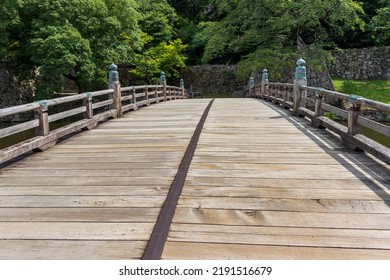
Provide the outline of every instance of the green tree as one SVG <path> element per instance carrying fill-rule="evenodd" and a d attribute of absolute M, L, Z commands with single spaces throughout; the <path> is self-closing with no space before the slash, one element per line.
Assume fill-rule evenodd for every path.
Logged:
<path fill-rule="evenodd" d="M 211 0 L 169 0 L 170 5 L 175 8 L 176 12 L 183 18 L 187 20 L 184 21 L 188 23 L 193 22 L 196 24 L 200 22 L 203 17 L 204 19 L 205 13 L 211 9 L 210 4 Z"/>
<path fill-rule="evenodd" d="M 375 44 L 379 46 L 390 45 L 390 2 L 388 1 L 380 1 L 380 4 L 382 4 L 381 8 L 375 11 L 378 13 L 373 17 L 369 25 L 373 40 L 374 40 Z"/>
<path fill-rule="evenodd" d="M 182 42 L 176 35 L 176 24 L 178 16 L 173 7 L 169 5 L 168 1 L 164 0 L 139 0 L 139 10 L 141 15 L 140 24 L 143 34 L 142 38 L 144 43 L 143 50 L 135 55 L 135 61 L 133 68 L 130 72 L 136 76 L 142 83 L 155 83 L 161 71 L 164 71 L 167 77 L 178 77 L 178 69 L 184 67 L 186 58 L 184 54 L 187 47 Z"/>
<path fill-rule="evenodd" d="M 140 8 L 139 9 L 142 16 L 140 20 L 140 24 L 142 31 L 146 33 L 153 38 L 149 42 L 148 40 L 148 44 L 155 46 L 163 42 L 167 42 L 173 38 L 175 34 L 175 25 L 178 19 L 178 17 L 174 8 L 170 6 L 167 0 L 139 0 L 138 3 Z"/>
<path fill-rule="evenodd" d="M 131 72 L 139 78 L 148 84 L 158 83 L 158 75 L 161 71 L 165 72 L 167 78 L 174 77 L 178 77 L 179 75 L 178 69 L 185 67 L 186 56 L 182 54 L 186 48 L 182 43 L 180 39 L 173 40 L 169 43 L 163 42 L 156 46 L 149 49 L 143 53 L 136 56 L 136 66 Z"/>
<path fill-rule="evenodd" d="M 201 34 L 196 36 L 206 41 L 203 63 L 240 63 L 247 72 L 272 64 L 276 67 L 285 64 L 285 60 L 302 55 L 309 60 L 315 58 L 321 60 L 327 57 L 320 55 L 323 49 L 333 47 L 331 36 L 342 36 L 346 30 L 356 28 L 363 28 L 364 23 L 358 15 L 364 11 L 359 3 L 351 0 L 300 0 L 296 1 L 286 0 L 264 0 L 258 1 L 242 0 L 237 2 L 236 6 L 232 5 L 228 6 L 227 14 L 222 20 L 206 25 Z M 233 1 L 220 0 L 215 3 L 230 3 Z"/>
<path fill-rule="evenodd" d="M 61 91 L 63 87 L 63 78 L 66 77 L 76 82 L 81 92 L 97 85 L 106 84 L 107 66 L 114 61 L 118 63 L 131 63 L 134 53 L 142 48 L 141 31 L 138 25 L 139 15 L 135 1 L 131 0 L 24 0 L 5 0 L 0 9 L 0 16 L 3 20 L 0 24 L 0 56 L 1 60 L 21 68 L 32 70 L 38 69 L 40 73 L 40 82 L 37 91 L 38 98 L 44 98 L 49 97 L 53 91 Z"/>

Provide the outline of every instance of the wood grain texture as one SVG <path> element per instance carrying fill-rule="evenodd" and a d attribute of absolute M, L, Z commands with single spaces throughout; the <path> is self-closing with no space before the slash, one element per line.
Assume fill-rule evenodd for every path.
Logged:
<path fill-rule="evenodd" d="M 291 117 L 288 111 L 272 107 L 268 102 L 248 100 L 216 100 L 207 120 L 175 214 L 163 256 L 164 259 L 370 259 L 390 259 L 390 167 L 364 154 L 348 151 L 337 137 L 327 131 L 316 129 L 302 118 Z"/>
<path fill-rule="evenodd" d="M 304 118 L 292 117 L 288 111 L 259 100 L 245 99 L 215 99 L 204 126 L 177 207 L 162 256 L 165 259 L 390 259 L 390 167 L 367 154 L 349 151 L 334 133 L 314 128 Z M 151 107 L 143 107 L 124 116 L 102 123 L 95 129 L 83 132 L 63 140 L 55 147 L 45 152 L 32 154 L 0 169 L 0 259 L 139 259 L 142 255 L 178 167 L 202 113 L 210 100 L 206 99 L 165 101 Z"/>
<path fill-rule="evenodd" d="M 140 109 L 124 116 L 101 124 L 95 129 L 83 132 L 64 140 L 59 144 L 46 152 L 34 154 L 0 169 L 0 259 L 129 259 L 141 257 L 177 169 L 198 122 L 208 103 L 207 100 L 192 101 L 178 100 Z"/>

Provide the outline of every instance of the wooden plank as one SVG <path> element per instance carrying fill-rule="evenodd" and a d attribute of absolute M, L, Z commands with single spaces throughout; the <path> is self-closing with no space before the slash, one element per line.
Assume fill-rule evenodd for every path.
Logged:
<path fill-rule="evenodd" d="M 41 179 L 44 177 L 33 177 L 29 178 L 13 177 L 1 177 L 0 186 L 32 186 L 36 185 L 47 186 L 79 186 L 77 187 L 86 186 L 152 186 L 165 184 L 169 184 L 173 178 L 165 176 L 161 177 L 116 177 L 112 176 L 94 177 L 85 176 L 81 177 L 65 177 L 67 176 L 57 177 L 52 176 Z"/>
<path fill-rule="evenodd" d="M 9 164 L 0 170 L 0 258 L 25 259 L 55 259 L 140 258 L 153 227 L 184 152 L 197 123 L 198 112 L 202 113 L 208 102 L 202 101 L 195 104 L 191 103 L 189 108 L 172 111 L 177 105 L 162 105 L 160 110 L 139 110 L 128 116 L 105 123 L 96 129 L 84 132 L 65 140 L 48 152 L 30 155 L 24 160 Z M 72 246 L 78 246 L 86 251 L 75 250 Z"/>
<path fill-rule="evenodd" d="M 325 179 L 329 178 L 338 179 L 342 179 L 367 178 L 374 179 L 379 178 L 383 180 L 390 180 L 390 175 L 387 171 L 379 174 L 363 174 L 359 172 L 355 172 L 353 173 L 347 170 L 338 172 L 328 171 L 319 171 L 315 173 L 313 172 L 302 170 L 294 172 L 283 172 L 280 170 L 266 170 L 262 171 L 252 170 L 209 170 L 199 169 L 197 170 L 192 170 L 188 173 L 192 176 L 213 177 L 219 177 L 223 178 L 227 177 L 234 178 L 258 178 L 260 172 L 262 177 L 262 178 L 281 179 L 279 178 L 291 179 L 295 178 L 316 179 Z"/>
<path fill-rule="evenodd" d="M 158 196 L 98 196 L 94 195 L 72 196 L 31 196 L 0 196 L 0 203 L 1 207 L 13 208 L 14 207 L 20 207 L 24 208 L 29 207 L 153 207 L 160 207 L 164 201 L 165 197 L 164 195 Z"/>
<path fill-rule="evenodd" d="M 193 169 L 202 170 L 236 170 L 249 171 L 251 170 L 264 172 L 267 171 L 273 171 L 294 172 L 298 172 L 303 170 L 306 172 L 335 172 L 333 173 L 349 171 L 348 166 L 344 167 L 343 165 L 337 164 L 321 164 L 321 171 L 318 171 L 318 166 L 307 163 L 295 164 L 257 164 L 235 163 L 225 162 L 221 163 L 217 162 L 210 162 L 206 161 L 204 162 L 197 162 L 192 165 Z M 376 163 L 375 170 L 382 170 L 382 173 L 386 172 L 386 173 L 390 172 L 388 169 L 383 167 L 384 166 Z"/>
<path fill-rule="evenodd" d="M 116 160 L 112 160 L 109 162 L 95 162 L 73 163 L 75 162 L 79 162 L 78 159 L 67 160 L 69 161 L 57 162 L 53 162 L 49 163 L 45 161 L 45 170 L 86 170 L 90 169 L 99 170 L 113 170 L 146 169 L 162 169 L 169 170 L 173 169 L 177 167 L 177 163 L 171 162 L 167 162 L 163 165 L 157 165 L 149 161 L 145 162 L 119 162 L 119 164 Z M 37 171 L 42 170 L 42 166 L 37 166 L 27 165 L 24 163 L 17 163 L 12 165 L 12 169 L 15 170 L 25 171 L 28 170 L 35 170 Z"/>
<path fill-rule="evenodd" d="M 103 177 L 128 177 L 132 176 L 137 177 L 165 177 L 163 176 L 171 177 L 176 174 L 176 170 L 170 169 L 156 169 L 152 171 L 145 169 L 118 169 L 114 170 L 100 169 L 89 170 L 91 169 L 66 170 L 65 173 L 63 168 L 63 170 L 50 170 L 50 177 Z M 17 177 L 22 176 L 30 178 L 35 177 L 41 177 L 45 178 L 49 176 L 45 169 L 11 169 L 5 173 L 1 173 L 2 178 L 13 177 Z"/>
<path fill-rule="evenodd" d="M 95 186 L 85 185 L 81 187 L 79 186 L 68 186 L 54 185 L 48 186 L 36 185 L 26 186 L 22 185 L 12 186 L 0 186 L 0 196 L 26 196 L 30 195 L 55 196 L 63 196 L 67 195 L 74 196 L 90 195 L 103 196 L 107 196 L 111 195 L 118 196 L 155 196 L 164 195 L 168 190 L 168 181 L 156 183 L 155 185 L 139 185 L 121 186 L 107 185 Z"/>
<path fill-rule="evenodd" d="M 185 242 L 177 242 L 167 241 L 162 259 L 187 259 L 191 260 L 199 259 L 220 260 L 224 259 L 229 260 L 248 260 L 261 259 L 270 260 L 274 259 L 279 260 L 308 260 L 312 259 L 321 260 L 372 260 L 376 260 L 390 259 L 390 251 L 373 249 L 369 250 L 365 249 L 351 249 L 329 248 L 319 248 L 288 246 L 274 246 L 254 245 L 232 244 L 195 243 Z"/>
<path fill-rule="evenodd" d="M 381 213 L 390 214 L 389 208 L 390 200 L 384 201 L 378 196 L 376 200 L 328 199 L 318 198 L 312 195 L 313 198 L 304 199 L 278 198 L 263 198 L 259 196 L 245 197 L 198 197 L 194 196 L 185 196 L 180 199 L 179 204 L 182 207 L 198 209 L 219 209 L 246 210 L 267 211 L 283 211 L 300 212 L 323 213 L 366 213 L 379 214 Z"/>
<path fill-rule="evenodd" d="M 230 225 L 247 225 L 270 226 L 304 227 L 323 228 L 337 228 L 390 230 L 390 213 L 386 214 L 365 214 L 335 213 L 324 213 L 268 211 L 258 211 L 257 209 L 249 210 L 238 210 L 210 209 L 198 208 L 194 209 L 186 208 L 177 208 L 174 219 L 175 223 L 211 224 Z"/>
<path fill-rule="evenodd" d="M 196 230 L 190 231 L 171 231 L 169 237 L 169 241 L 188 242 L 192 242 L 222 244 L 241 244 L 256 245 L 279 246 L 294 246 L 315 247 L 338 248 L 372 249 L 385 249 L 390 251 L 390 237 L 372 238 L 373 237 L 361 236 L 353 237 L 348 235 L 344 236 L 320 236 L 318 232 L 310 231 L 311 235 L 302 234 L 298 235 L 289 235 L 285 228 L 279 228 L 279 234 L 273 235 L 267 235 L 262 232 L 255 234 L 253 233 L 247 234 L 244 227 L 240 233 L 227 233 L 223 231 L 210 233 L 211 232 L 200 232 Z M 306 231 L 306 229 L 301 229 L 301 232 Z M 386 231 L 388 236 L 390 231 Z"/>
<path fill-rule="evenodd" d="M 331 189 L 353 189 L 362 190 L 369 188 L 375 190 L 388 189 L 389 185 L 389 182 L 385 180 L 378 180 L 374 181 L 368 178 L 356 179 L 358 178 L 346 179 L 329 179 L 325 178 L 321 179 L 291 178 L 287 180 L 282 178 L 266 178 L 262 177 L 250 178 L 227 177 L 219 178 L 214 178 L 198 176 L 187 177 L 187 184 L 194 186 L 199 186 L 220 187 L 220 186 L 241 188 L 242 187 L 265 187 L 282 188 L 286 187 L 297 188 L 324 189 L 322 188 Z"/>
<path fill-rule="evenodd" d="M 173 223 L 171 227 L 173 233 L 178 233 L 193 232 L 193 238 L 196 238 L 196 233 L 206 233 L 223 235 L 224 234 L 247 234 L 249 235 L 254 234 L 258 235 L 263 234 L 263 235 L 279 237 L 283 238 L 284 235 L 289 236 L 308 236 L 327 237 L 331 236 L 336 237 L 361 237 L 381 239 L 386 239 L 390 238 L 390 231 L 386 230 L 371 230 L 351 229 L 315 228 L 282 227 L 267 227 L 247 226 L 237 227 L 239 226 L 211 225 L 207 224 L 194 226 L 193 224 L 181 224 Z M 204 242 L 204 240 L 198 239 L 198 241 Z M 235 243 L 239 243 L 239 240 L 236 240 Z"/>
<path fill-rule="evenodd" d="M 96 240 L 92 241 L 84 240 L 0 240 L 0 259 L 5 260 L 76 260 L 96 260 L 119 259 L 127 260 L 132 259 L 139 259 L 143 252 L 146 242 L 147 241 L 104 241 Z"/>
<path fill-rule="evenodd" d="M 147 241 L 154 223 L 116 223 L 112 222 L 106 223 L 100 222 L 96 223 L 88 222 L 81 225 L 77 222 L 33 222 L 0 222 L 0 239 L 17 239 L 32 240 L 36 239 L 43 240 L 86 240 L 120 240 Z"/>
<path fill-rule="evenodd" d="M 217 259 L 233 258 L 327 259 L 339 258 L 356 259 L 390 258 L 390 214 L 389 167 L 363 154 L 349 153 L 332 134 L 322 131 L 318 133 L 303 119 L 285 117 L 283 111 L 266 112 L 262 103 L 234 105 L 224 100 L 217 100 L 206 124 L 177 209 L 162 258 Z M 238 119 L 230 116 L 243 116 Z"/>
<path fill-rule="evenodd" d="M 49 207 L 43 208 L 35 207 L 33 208 L 0 208 L 0 222 L 31 222 L 29 223 L 38 222 L 80 222 L 79 226 L 83 226 L 81 222 L 86 222 L 107 223 L 111 222 L 116 223 L 154 223 L 160 210 L 159 208 L 143 207 L 127 208 L 114 207 L 106 208 L 93 207 L 83 208 L 79 207 L 65 208 L 64 207 L 60 208 Z"/>
<path fill-rule="evenodd" d="M 334 136 L 314 128 L 302 118 L 291 118 L 281 109 L 272 110 L 270 105 L 251 100 L 220 100 L 215 102 L 206 122 L 176 211 L 162 258 L 191 258 L 218 259 L 231 258 L 330 259 L 337 258 L 390 259 L 389 167 L 370 157 L 355 152 L 349 153 Z M 106 122 L 94 129 L 65 140 L 58 146 L 48 152 L 28 156 L 25 160 L 8 165 L 0 171 L 0 258 L 25 259 L 100 259 L 140 258 L 170 184 L 197 122 L 209 100 L 178 100 L 142 108 L 123 117 Z"/>

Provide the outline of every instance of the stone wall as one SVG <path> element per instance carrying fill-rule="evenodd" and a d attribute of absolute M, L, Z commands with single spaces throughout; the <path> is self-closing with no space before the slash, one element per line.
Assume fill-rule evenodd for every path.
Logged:
<path fill-rule="evenodd" d="M 243 87 L 242 83 L 238 82 L 236 77 L 237 69 L 237 65 L 201 65 L 197 66 L 193 66 L 182 69 L 181 73 L 181 78 L 183 78 L 185 83 L 185 88 L 188 90 L 192 85 L 193 90 L 204 94 L 211 93 L 233 93 L 234 91 L 241 90 Z M 178 84 L 178 81 L 173 81 L 174 85 Z M 167 82 L 170 84 L 170 81 Z"/>
<path fill-rule="evenodd" d="M 201 65 L 199 66 L 191 66 L 186 68 L 181 71 L 181 76 L 184 80 L 186 89 L 189 89 L 191 85 L 194 91 L 199 91 L 205 94 L 210 93 L 230 93 L 239 92 L 245 90 L 247 86 L 247 83 L 238 81 L 237 76 L 237 71 L 238 67 L 235 65 Z M 332 90 L 334 89 L 329 73 L 328 68 L 325 67 L 323 72 L 319 72 L 308 70 L 308 86 L 320 87 Z M 294 67 L 287 69 L 281 74 L 281 78 L 269 77 L 270 82 L 278 82 L 293 83 L 294 75 Z M 255 83 L 259 83 L 261 80 L 261 71 L 258 71 L 251 74 L 255 79 Z M 179 81 L 168 81 L 168 84 L 176 85 Z"/>
<path fill-rule="evenodd" d="M 35 91 L 34 82 L 30 80 L 22 80 L 17 77 L 13 70 L 4 63 L 0 63 L 0 108 L 2 108 L 24 104 L 32 102 L 34 91 Z M 15 116 L 11 119 L 14 121 L 19 121 L 18 117 L 19 118 L 23 118 L 23 116 Z M 0 122 L 4 120 L 2 119 Z"/>
<path fill-rule="evenodd" d="M 390 79 L 390 47 L 380 47 L 376 48 L 348 49 L 333 52 L 333 56 L 335 57 L 335 62 L 329 66 L 331 75 L 337 76 L 342 78 L 362 80 L 385 79 Z"/>
<path fill-rule="evenodd" d="M 12 69 L 8 67 L 2 62 L 0 65 L 0 108 L 18 105 L 27 103 L 31 102 L 34 90 L 35 90 L 34 86 L 34 82 L 29 80 L 21 80 L 17 77 Z"/>

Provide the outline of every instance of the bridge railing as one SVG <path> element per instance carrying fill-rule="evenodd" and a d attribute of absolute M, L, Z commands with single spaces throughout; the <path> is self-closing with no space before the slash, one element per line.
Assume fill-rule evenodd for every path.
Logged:
<path fill-rule="evenodd" d="M 17 106 L 0 109 L 0 120 L 18 114 L 30 114 L 33 119 L 28 121 L 17 123 L 10 123 L 6 128 L 0 128 L 0 141 L 10 136 L 30 130 L 35 130 L 35 136 L 0 150 L 0 164 L 32 150 L 39 151 L 45 150 L 55 145 L 58 139 L 75 132 L 84 129 L 92 129 L 101 121 L 111 118 L 116 118 L 121 116 L 126 112 L 132 110 L 137 110 L 139 107 L 174 99 L 180 99 L 188 97 L 183 87 L 167 86 L 165 82 L 161 85 L 151 85 L 133 86 L 121 88 L 119 82 L 111 83 L 110 89 L 85 93 L 45 100 Z M 63 123 L 61 127 L 51 130 L 51 124 L 62 120 Z"/>
<path fill-rule="evenodd" d="M 299 65 L 298 60 L 294 84 L 282 83 L 272 83 L 268 82 L 268 74 L 265 68 L 261 84 L 256 84 L 252 83 L 249 90 L 249 97 L 260 98 L 270 101 L 292 111 L 295 116 L 303 116 L 309 118 L 314 126 L 320 128 L 325 128 L 338 134 L 346 145 L 350 148 L 356 150 L 364 150 L 390 165 L 390 149 L 374 140 L 362 134 L 362 127 L 365 127 L 385 137 L 390 137 L 390 127 L 377 120 L 364 116 L 363 111 L 374 111 L 381 115 L 390 115 L 390 105 L 358 96 L 314 87 L 307 86 L 306 73 L 306 69 L 302 68 L 303 64 Z M 346 125 L 341 124 L 333 119 L 333 115 L 345 120 Z M 300 75 L 299 71 L 301 71 L 304 75 Z"/>

